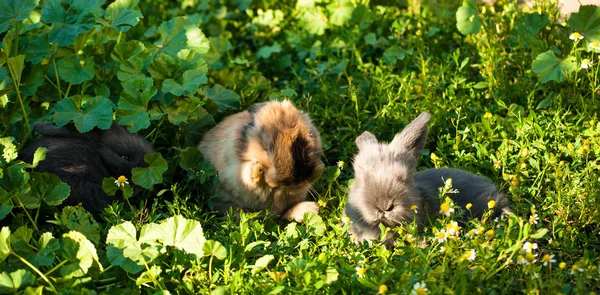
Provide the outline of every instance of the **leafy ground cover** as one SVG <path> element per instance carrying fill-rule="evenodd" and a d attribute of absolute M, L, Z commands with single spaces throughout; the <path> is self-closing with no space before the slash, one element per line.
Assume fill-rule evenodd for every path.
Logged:
<path fill-rule="evenodd" d="M 123 294 L 272 294 L 283 293 L 336 294 L 391 294 L 538 293 L 595 294 L 600 286 L 600 206 L 598 92 L 600 37 L 600 8 L 586 5 L 566 19 L 552 1 L 536 1 L 530 8 L 513 1 L 496 1 L 493 6 L 478 5 L 473 1 L 357 1 L 343 0 L 255 1 L 185 0 L 179 1 L 119 0 L 110 3 L 100 0 L 1 1 L 0 107 L 0 215 L 3 225 L 0 235 L 0 293 Z M 351 164 L 355 138 L 366 129 L 387 141 L 423 110 L 432 114 L 430 133 L 419 167 L 459 167 L 491 177 L 509 195 L 515 215 L 499 219 L 486 218 L 458 226 L 455 214 L 442 215 L 420 236 L 410 224 L 397 229 L 402 237 L 394 249 L 353 243 L 347 234 L 350 221 L 342 213 L 352 176 Z M 327 169 L 314 188 L 321 214 L 307 216 L 303 224 L 283 222 L 250 214 L 235 219 L 218 219 L 210 211 L 210 198 L 218 181 L 213 168 L 195 148 L 203 133 L 222 118 L 261 100 L 289 98 L 309 113 L 322 133 Z M 32 166 L 17 159 L 18 150 L 32 138 L 31 125 L 40 120 L 74 124 L 82 132 L 107 125 L 113 119 L 150 140 L 158 152 L 145 158 L 150 167 L 134 171 L 131 181 L 144 188 L 141 195 L 127 200 L 131 206 L 115 203 L 105 211 L 104 220 L 95 220 L 80 207 L 57 208 L 70 191 L 56 176 L 31 171 L 45 156 L 41 149 Z M 132 188 L 116 186 L 115 179 L 105 179 L 104 188 L 108 193 Z"/>

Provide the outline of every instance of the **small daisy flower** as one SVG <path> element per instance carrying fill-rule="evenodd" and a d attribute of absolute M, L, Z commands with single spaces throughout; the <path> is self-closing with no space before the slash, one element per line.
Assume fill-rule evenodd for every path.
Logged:
<path fill-rule="evenodd" d="M 476 230 L 470 230 L 467 232 L 467 236 L 470 238 L 474 238 L 476 235 Z"/>
<path fill-rule="evenodd" d="M 439 251 L 442 253 L 446 252 L 445 251 L 445 246 L 441 246 Z"/>
<path fill-rule="evenodd" d="M 411 208 L 411 210 L 413 210 L 415 214 L 418 213 L 418 206 L 416 205 L 412 205 Z"/>
<path fill-rule="evenodd" d="M 501 167 L 501 162 L 499 161 L 494 161 L 493 163 L 493 167 L 496 169 L 500 169 Z"/>
<path fill-rule="evenodd" d="M 535 258 L 537 255 L 536 253 L 535 255 L 532 253 L 528 253 L 525 255 L 525 259 L 529 262 L 527 263 L 534 263 L 536 262 Z"/>
<path fill-rule="evenodd" d="M 450 222 L 446 227 L 446 232 L 450 235 L 456 235 L 459 233 L 460 229 L 460 227 L 456 221 L 450 221 Z"/>
<path fill-rule="evenodd" d="M 470 210 L 472 207 L 473 206 L 472 203 L 467 203 L 465 207 L 466 207 L 467 210 Z"/>
<path fill-rule="evenodd" d="M 440 205 L 440 213 L 445 214 L 443 215 L 450 216 L 453 212 L 454 214 L 455 209 L 450 207 L 450 205 L 446 202 L 445 202 Z"/>
<path fill-rule="evenodd" d="M 466 254 L 466 259 L 470 261 L 474 261 L 476 257 L 476 251 L 474 249 L 470 249 Z"/>
<path fill-rule="evenodd" d="M 531 224 L 538 224 L 539 219 L 538 214 L 532 214 L 534 215 L 530 215 L 529 222 Z"/>
<path fill-rule="evenodd" d="M 486 233 L 485 233 L 488 238 L 490 239 L 494 238 L 495 234 L 495 233 L 493 229 L 488 230 Z"/>
<path fill-rule="evenodd" d="M 129 184 L 128 180 L 125 176 L 121 175 L 121 177 L 120 175 L 116 181 L 115 179 L 115 184 L 120 187 L 124 187 L 126 183 L 128 186 Z"/>
<path fill-rule="evenodd" d="M 586 58 L 584 60 L 583 58 L 580 66 L 581 69 L 587 69 L 593 65 L 593 62 Z"/>
<path fill-rule="evenodd" d="M 600 50 L 600 43 L 598 42 L 592 42 L 588 44 L 588 47 L 592 50 L 596 51 Z"/>
<path fill-rule="evenodd" d="M 541 260 L 543 262 L 543 266 L 547 266 L 549 264 L 556 263 L 556 259 L 554 259 L 554 255 L 549 255 L 547 254 L 543 256 Z"/>
<path fill-rule="evenodd" d="M 351 221 L 349 217 L 348 216 L 344 216 L 340 219 L 342 219 L 342 222 L 344 225 L 351 224 Z"/>
<path fill-rule="evenodd" d="M 406 239 L 406 240 L 408 243 L 412 243 L 414 240 L 413 236 L 411 234 L 407 234 Z"/>
<path fill-rule="evenodd" d="M 488 207 L 489 209 L 493 209 L 495 207 L 496 203 L 496 201 L 494 200 L 490 200 L 488 203 Z"/>
<path fill-rule="evenodd" d="M 493 249 L 491 244 L 487 241 L 485 242 L 484 242 L 480 245 L 483 247 L 491 250 L 492 249 Z"/>
<path fill-rule="evenodd" d="M 584 272 L 584 269 L 581 267 L 576 263 L 577 264 L 575 264 L 571 267 L 571 271 L 570 274 L 573 275 L 577 273 L 578 272 Z"/>
<path fill-rule="evenodd" d="M 345 162 L 342 160 L 341 160 L 337 162 L 337 166 L 341 169 L 343 169 Z"/>
<path fill-rule="evenodd" d="M 355 267 L 357 276 L 362 278 L 365 277 L 366 273 L 366 269 L 362 267 Z"/>
<path fill-rule="evenodd" d="M 413 289 L 411 293 L 411 295 L 422 295 L 427 294 L 428 290 L 429 291 L 425 283 L 423 282 L 418 282 L 413 285 Z"/>
<path fill-rule="evenodd" d="M 524 249 L 527 253 L 531 253 L 534 250 L 538 248 L 538 245 L 535 243 L 526 242 L 523 246 L 523 251 Z"/>
<path fill-rule="evenodd" d="M 523 255 L 518 255 L 517 259 L 517 263 L 523 265 L 525 265 L 530 264 L 528 262 Z"/>
<path fill-rule="evenodd" d="M 439 243 L 440 242 L 444 242 L 446 241 L 448 236 L 445 230 L 440 230 L 436 235 L 436 237 Z"/>
<path fill-rule="evenodd" d="M 569 39 L 570 39 L 574 41 L 578 41 L 583 39 L 584 37 L 584 36 L 577 32 L 572 33 L 569 37 Z"/>
<path fill-rule="evenodd" d="M 384 284 L 379 286 L 379 290 L 378 294 L 384 294 L 388 292 L 388 287 Z"/>

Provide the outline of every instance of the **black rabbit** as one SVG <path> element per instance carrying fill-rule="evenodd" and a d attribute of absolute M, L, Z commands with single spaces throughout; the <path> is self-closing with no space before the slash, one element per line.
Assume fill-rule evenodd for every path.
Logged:
<path fill-rule="evenodd" d="M 111 176 L 117 178 L 122 175 L 130 179 L 132 168 L 148 166 L 144 161 L 144 156 L 153 152 L 152 146 L 139 135 L 131 133 L 114 122 L 108 130 L 102 130 L 97 128 L 83 134 L 77 131 L 74 126 L 70 125 L 59 127 L 51 123 L 39 123 L 34 126 L 34 130 L 43 136 L 24 147 L 20 152 L 20 158 L 27 162 L 32 163 L 34 152 L 40 147 L 47 147 L 46 159 L 40 162 L 35 171 L 52 173 L 56 175 L 71 188 L 70 196 L 63 202 L 61 206 L 74 205 L 81 203 L 84 208 L 98 217 L 106 207 L 119 197 L 110 197 L 103 192 L 102 185 L 103 179 Z"/>

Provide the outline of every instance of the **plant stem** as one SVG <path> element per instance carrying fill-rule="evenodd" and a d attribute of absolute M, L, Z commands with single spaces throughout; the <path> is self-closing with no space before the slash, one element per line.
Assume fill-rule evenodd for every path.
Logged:
<path fill-rule="evenodd" d="M 55 60 L 54 56 L 52 57 L 52 61 L 54 68 L 54 70 L 56 78 L 56 85 L 59 90 L 59 99 L 61 99 L 64 97 L 60 94 L 62 94 L 62 91 L 60 89 L 60 81 L 58 73 L 58 71 Z"/>
<path fill-rule="evenodd" d="M 14 198 L 18 201 L 19 205 L 23 210 L 26 214 L 28 218 L 32 223 L 33 226 L 36 231 L 39 231 L 39 228 L 37 227 L 37 223 L 33 220 L 27 209 L 23 204 L 19 198 L 17 197 L 18 198 Z"/>
<path fill-rule="evenodd" d="M 31 129 L 29 123 L 29 121 L 26 110 L 25 110 L 23 101 L 22 97 L 20 93 L 20 85 L 15 85 L 15 91 L 16 91 L 20 106 L 23 113 L 23 116 L 27 130 L 27 136 L 22 139 L 21 146 L 23 146 L 28 137 L 31 137 Z M 19 76 L 17 81 L 16 76 L 16 74 L 13 68 L 10 63 L 7 63 L 10 74 L 14 84 L 14 82 L 19 82 L 15 84 L 20 84 L 20 78 Z"/>
<path fill-rule="evenodd" d="M 50 287 L 55 294 L 58 293 L 56 289 L 48 278 L 37 268 L 25 259 L 13 252 L 11 254 L 18 258 L 22 262 L 30 268 L 40 276 Z"/>
<path fill-rule="evenodd" d="M 64 260 L 62 261 L 50 270 L 44 275 L 48 276 L 49 275 L 68 262 L 68 260 Z"/>

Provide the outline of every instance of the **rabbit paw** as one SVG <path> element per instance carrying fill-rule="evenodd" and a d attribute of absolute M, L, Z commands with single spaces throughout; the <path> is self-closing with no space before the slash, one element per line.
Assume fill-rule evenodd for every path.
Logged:
<path fill-rule="evenodd" d="M 263 165 L 256 161 L 249 161 L 244 163 L 241 174 L 242 174 L 242 181 L 247 187 L 251 189 L 256 188 L 259 183 L 263 178 L 264 169 Z"/>
<path fill-rule="evenodd" d="M 263 165 L 255 161 L 252 164 L 251 169 L 251 173 L 250 178 L 252 182 L 252 183 L 257 184 L 261 181 L 264 172 Z"/>
<path fill-rule="evenodd" d="M 299 223 L 303 222 L 304 218 L 304 213 L 309 212 L 316 214 L 319 212 L 319 208 L 316 202 L 307 201 L 303 201 L 295 205 L 286 212 L 282 217 L 284 219 L 293 220 Z"/>

